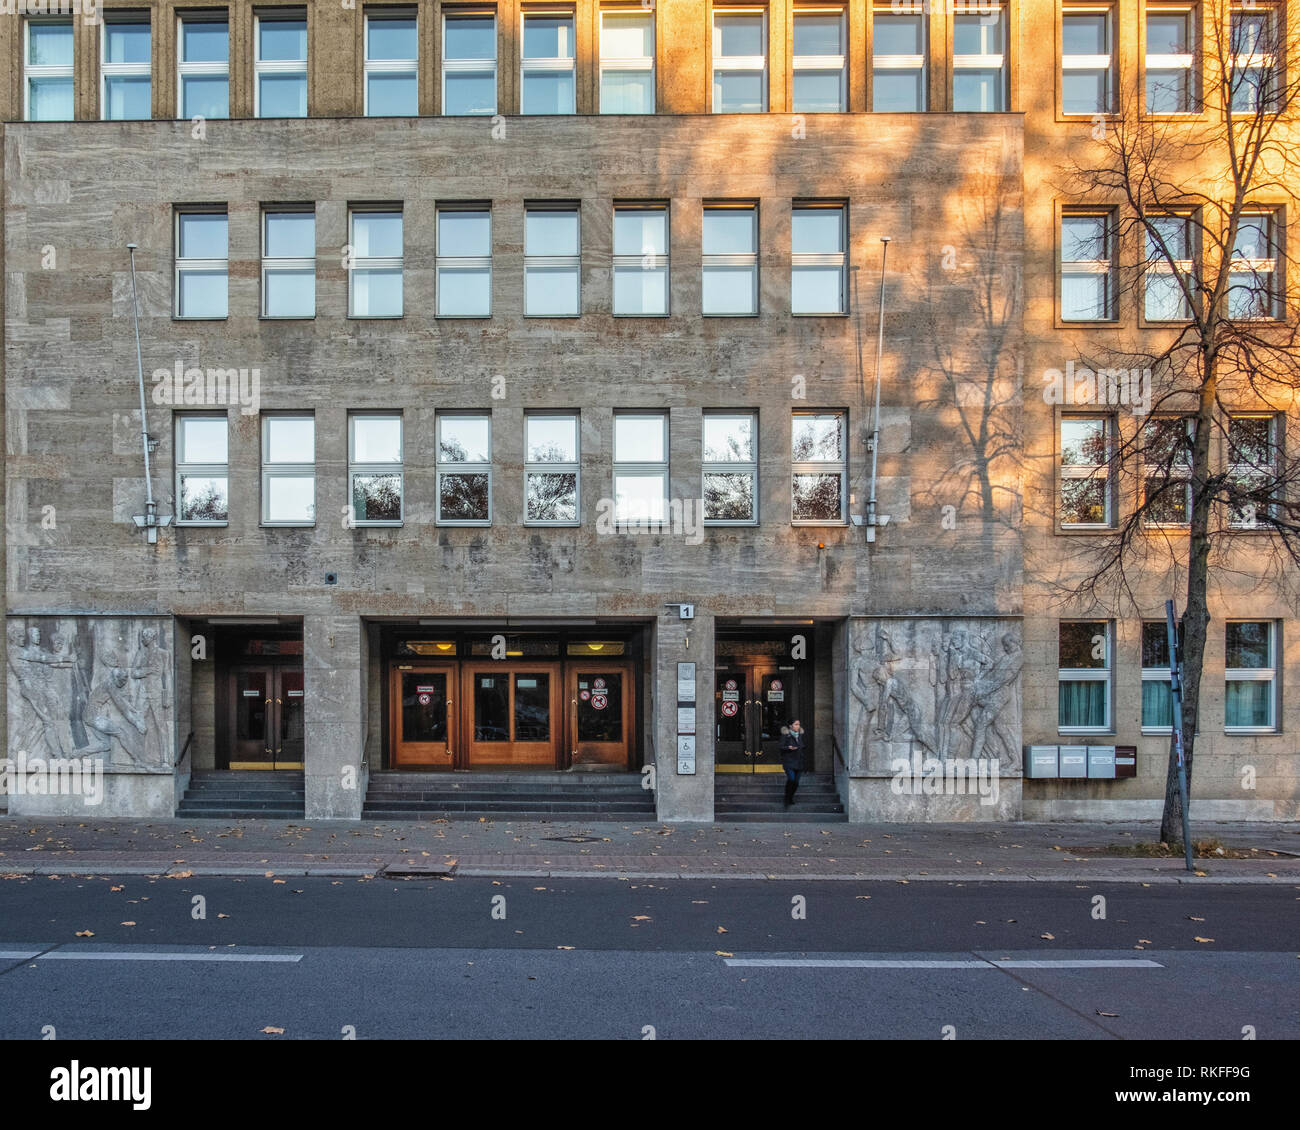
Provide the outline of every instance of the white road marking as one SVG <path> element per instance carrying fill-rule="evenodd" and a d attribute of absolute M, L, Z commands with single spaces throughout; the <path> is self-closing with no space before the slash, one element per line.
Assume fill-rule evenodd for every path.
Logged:
<path fill-rule="evenodd" d="M 40 950 L 26 950 L 22 951 L 0 951 L 0 960 L 25 960 L 37 956 Z"/>
<path fill-rule="evenodd" d="M 60 950 L 42 954 L 38 960 L 93 961 L 132 961 L 223 962 L 296 963 L 302 960 L 303 954 L 242 954 L 220 953 L 164 952 L 79 952 L 75 950 Z"/>
<path fill-rule="evenodd" d="M 1161 964 L 1148 959 L 1009 960 L 921 959 L 788 959 L 765 958 L 761 959 L 725 959 L 726 966 L 753 967 L 856 968 L 883 969 L 1000 969 L 1011 968 L 1062 969 L 1099 968 L 1164 968 Z"/>

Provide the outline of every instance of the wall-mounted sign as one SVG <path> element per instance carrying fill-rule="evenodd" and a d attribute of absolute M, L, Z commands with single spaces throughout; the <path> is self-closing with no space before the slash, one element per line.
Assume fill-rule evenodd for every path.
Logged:
<path fill-rule="evenodd" d="M 435 687 L 431 685 L 417 685 L 416 689 L 417 693 L 435 693 Z"/>
<path fill-rule="evenodd" d="M 728 691 L 735 691 L 738 687 L 738 682 L 734 679 L 727 679 L 724 685 L 724 689 Z"/>
<path fill-rule="evenodd" d="M 724 717 L 733 717 L 737 715 L 739 707 L 738 703 L 734 701 L 725 701 L 721 707 L 721 712 Z"/>
<path fill-rule="evenodd" d="M 722 698 L 724 702 L 738 702 L 740 693 L 738 690 L 724 690 L 722 693 Z"/>
<path fill-rule="evenodd" d="M 420 694 L 418 697 L 419 704 L 425 706 L 429 705 L 431 701 L 431 696 L 427 694 Z"/>
<path fill-rule="evenodd" d="M 287 691 L 287 697 L 304 697 L 304 690 L 300 689 Z"/>
<path fill-rule="evenodd" d="M 243 690 L 242 693 L 243 697 L 249 697 L 256 698 L 262 696 L 262 692 L 257 690 Z"/>
<path fill-rule="evenodd" d="M 591 707 L 596 710 L 602 710 L 606 708 L 607 704 L 607 695 L 596 693 L 591 696 Z"/>
<path fill-rule="evenodd" d="M 769 690 L 767 697 L 768 702 L 784 702 L 784 690 Z"/>
<path fill-rule="evenodd" d="M 770 682 L 770 691 L 783 691 L 783 682 L 779 679 L 772 679 Z"/>
<path fill-rule="evenodd" d="M 584 702 L 589 700 L 591 696 L 591 692 L 585 689 L 580 691 L 579 697 Z"/>
<path fill-rule="evenodd" d="M 593 680 L 593 689 L 598 690 L 606 690 L 606 682 L 604 678 L 598 677 Z"/>
<path fill-rule="evenodd" d="M 677 667 L 677 696 L 678 701 L 691 702 L 696 701 L 696 664 L 692 662 L 678 662 Z"/>
<path fill-rule="evenodd" d="M 696 710 L 694 706 L 686 707 L 679 706 L 677 712 L 677 734 L 696 734 Z"/>

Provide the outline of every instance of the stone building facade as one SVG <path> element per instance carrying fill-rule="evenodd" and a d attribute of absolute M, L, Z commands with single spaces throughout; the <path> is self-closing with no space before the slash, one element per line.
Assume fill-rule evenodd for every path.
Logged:
<path fill-rule="evenodd" d="M 652 783 L 661 820 L 712 820 L 718 774 L 776 767 L 780 725 L 799 716 L 809 734 L 810 769 L 833 778 L 850 820 L 1109 818 L 1158 813 L 1168 738 L 1141 729 L 1140 618 L 1054 600 L 1072 533 L 1054 518 L 1058 421 L 1035 376 L 1089 347 L 1055 317 L 1060 201 L 1044 188 L 1078 127 L 1055 110 L 1056 4 L 1015 2 L 979 14 L 1005 38 L 979 113 L 968 105 L 969 28 L 951 6 L 923 6 L 910 27 L 889 6 L 656 4 L 253 6 L 192 9 L 168 0 L 82 10 L 36 64 L 31 29 L 54 14 L 0 16 L 4 324 L 6 695 L 9 752 L 103 763 L 107 815 L 171 816 L 196 771 L 302 768 L 306 817 L 358 819 L 375 775 L 413 772 L 626 772 Z M 1196 815 L 1295 819 L 1297 711 L 1285 692 L 1298 658 L 1284 597 L 1224 587 L 1216 616 L 1274 622 L 1275 712 L 1269 733 L 1209 734 L 1198 763 Z M 1109 623 L 1107 726 L 1082 738 L 1059 730 L 1060 624 Z M 1052 743 L 1136 746 L 1133 779 L 1026 780 L 1025 747 Z M 152 495 L 171 524 L 148 534 L 132 286 L 138 303 Z M 186 80 L 224 76 L 228 115 L 188 113 Z M 490 16 L 491 72 L 467 103 L 454 77 L 486 73 L 462 48 Z M 919 778 L 969 762 L 998 788 L 930 790 Z M 1136 0 L 1113 7 L 1118 66 L 1130 80 Z M 76 813 L 81 797 L 11 795 L 10 812 Z M 888 236 L 879 417 L 872 412 L 883 236 Z M 149 120 L 113 120 L 134 95 L 108 81 L 148 77 Z M 298 85 L 305 116 L 262 118 L 279 81 Z M 601 101 L 649 92 L 654 113 L 610 113 Z M 414 98 L 409 114 L 368 116 L 389 96 Z M 68 120 L 31 121 L 33 104 L 64 106 Z M 920 107 L 899 109 L 897 76 L 906 76 Z M 838 65 L 840 111 L 820 107 Z M 872 473 L 881 522 L 867 539 Z M 1165 595 L 1154 575 L 1145 598 L 1158 616 Z M 914 33 L 921 53 L 884 55 Z M 1252 791 L 1239 787 L 1242 764 L 1258 767 Z M 116 18 L 138 28 L 109 47 Z"/>

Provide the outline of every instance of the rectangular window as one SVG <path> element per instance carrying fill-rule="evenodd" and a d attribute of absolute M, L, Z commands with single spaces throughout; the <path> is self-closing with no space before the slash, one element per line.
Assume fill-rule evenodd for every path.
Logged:
<path fill-rule="evenodd" d="M 176 495 L 177 525 L 225 525 L 228 521 L 228 421 L 224 414 L 185 414 L 176 417 Z"/>
<path fill-rule="evenodd" d="M 417 19 L 415 13 L 398 10 L 365 13 L 365 112 L 367 116 L 418 116 L 418 56 Z"/>
<path fill-rule="evenodd" d="M 979 14 L 954 14 L 953 109 L 959 112 L 1002 112 L 1008 108 L 1006 53 L 1007 34 L 1006 11 L 1003 7 L 979 5 Z"/>
<path fill-rule="evenodd" d="M 577 525 L 579 521 L 580 443 L 579 418 L 576 413 L 535 412 L 525 416 L 525 524 L 554 525 Z"/>
<path fill-rule="evenodd" d="M 152 115 L 151 88 L 151 27 L 148 13 L 112 17 L 104 22 L 101 38 L 102 51 L 101 70 L 102 78 L 101 115 L 104 120 L 149 120 Z"/>
<path fill-rule="evenodd" d="M 1190 113 L 1193 109 L 1195 70 L 1194 23 L 1192 11 L 1187 8 L 1162 8 L 1148 7 L 1146 14 L 1146 52 L 1145 56 L 1146 110 L 1153 114 L 1173 114 Z"/>
<path fill-rule="evenodd" d="M 669 282 L 668 210 L 665 205 L 615 205 L 613 243 L 613 314 L 627 316 L 667 316 L 669 308 Z"/>
<path fill-rule="evenodd" d="M 576 205 L 527 205 L 525 213 L 525 279 L 524 314 L 531 317 L 574 317 L 580 314 L 580 229 L 579 210 Z"/>
<path fill-rule="evenodd" d="M 1186 321 L 1192 316 L 1186 289 L 1195 285 L 1195 264 L 1192 252 L 1192 224 L 1187 216 L 1172 215 L 1150 219 L 1145 229 L 1147 255 L 1144 291 L 1144 314 L 1147 321 Z"/>
<path fill-rule="evenodd" d="M 443 23 L 442 114 L 450 116 L 495 115 L 497 106 L 497 33 L 495 16 L 486 14 L 446 14 Z"/>
<path fill-rule="evenodd" d="M 845 524 L 847 519 L 847 414 L 842 412 L 795 411 L 792 422 L 792 524 Z"/>
<path fill-rule="evenodd" d="M 229 26 L 227 18 L 208 18 L 187 14 L 179 20 L 178 82 L 179 118 L 225 119 L 229 117 Z"/>
<path fill-rule="evenodd" d="M 619 412 L 614 415 L 613 478 L 616 522 L 661 523 L 666 520 L 668 485 L 668 413 Z"/>
<path fill-rule="evenodd" d="M 1106 621 L 1061 621 L 1059 628 L 1058 674 L 1058 729 L 1063 734 L 1103 733 L 1111 730 L 1111 624 Z"/>
<path fill-rule="evenodd" d="M 840 205 L 796 204 L 792 208 L 792 252 L 791 313 L 797 315 L 825 315 L 846 313 L 847 238 L 845 206 Z"/>
<path fill-rule="evenodd" d="M 1276 624 L 1271 621 L 1230 621 L 1225 626 L 1225 731 L 1229 733 L 1266 732 L 1276 730 Z"/>
<path fill-rule="evenodd" d="M 1115 315 L 1114 252 L 1114 229 L 1111 212 L 1066 212 L 1061 219 L 1061 281 L 1060 286 L 1061 320 L 1066 321 L 1111 321 Z"/>
<path fill-rule="evenodd" d="M 222 319 L 228 316 L 228 217 L 226 212 L 179 211 L 176 216 L 176 270 L 175 286 L 177 318 Z"/>
<path fill-rule="evenodd" d="M 1228 52 L 1231 68 L 1230 81 L 1230 103 L 1233 114 L 1253 115 L 1258 112 L 1271 113 L 1277 109 L 1281 85 L 1279 61 L 1282 47 L 1279 32 L 1281 23 L 1279 10 L 1251 2 L 1232 12 Z"/>
<path fill-rule="evenodd" d="M 1144 425 L 1142 448 L 1144 505 L 1143 524 L 1150 526 L 1185 526 L 1190 522 L 1192 501 L 1191 481 L 1192 439 L 1192 420 L 1166 417 L 1151 420 Z"/>
<path fill-rule="evenodd" d="M 758 211 L 755 205 L 706 205 L 703 210 L 702 247 L 702 312 L 706 315 L 753 315 L 758 313 Z"/>
<path fill-rule="evenodd" d="M 349 415 L 349 478 L 350 522 L 357 526 L 400 526 L 403 519 L 403 420 L 400 414 L 354 413 Z"/>
<path fill-rule="evenodd" d="M 1274 501 L 1281 486 L 1280 416 L 1261 415 L 1235 415 L 1230 418 L 1228 432 L 1228 459 L 1231 525 L 1235 529 L 1267 529 L 1278 515 Z"/>
<path fill-rule="evenodd" d="M 1115 93 L 1112 12 L 1109 7 L 1067 9 L 1062 16 L 1062 111 L 1066 114 L 1094 115 L 1112 113 Z"/>
<path fill-rule="evenodd" d="M 1141 730 L 1166 733 L 1172 731 L 1173 717 L 1167 625 L 1165 621 L 1143 621 L 1142 626 L 1141 653 Z"/>
<path fill-rule="evenodd" d="M 872 25 L 872 110 L 876 112 L 920 112 L 926 110 L 926 18 L 922 6 L 899 3 L 896 7 L 874 9 Z"/>
<path fill-rule="evenodd" d="M 796 11 L 793 16 L 793 76 L 791 106 L 794 113 L 842 112 L 847 109 L 846 77 L 845 16 L 843 11 Z"/>
<path fill-rule="evenodd" d="M 1063 416 L 1060 425 L 1060 525 L 1064 528 L 1109 528 L 1112 523 L 1112 495 L 1109 476 L 1111 453 L 1111 425 L 1109 417 Z"/>
<path fill-rule="evenodd" d="M 1229 317 L 1237 319 L 1274 319 L 1281 316 L 1281 280 L 1278 265 L 1280 242 L 1277 218 L 1272 212 L 1244 215 L 1239 222 L 1235 244 L 1231 251 L 1228 297 Z"/>
<path fill-rule="evenodd" d="M 491 521 L 491 417 L 487 414 L 439 414 L 437 420 L 437 459 L 438 523 L 443 524 L 489 525 Z"/>
<path fill-rule="evenodd" d="M 575 114 L 576 105 L 574 17 L 570 15 L 538 14 L 524 14 L 523 19 L 523 46 L 521 64 L 521 84 L 520 113 L 526 115 Z"/>
<path fill-rule="evenodd" d="M 702 460 L 702 493 L 705 523 L 722 525 L 740 524 L 751 525 L 758 523 L 757 464 L 757 417 L 755 413 L 705 412 L 703 416 Z"/>
<path fill-rule="evenodd" d="M 403 215 L 401 211 L 375 210 L 354 210 L 350 212 L 349 313 L 351 317 L 395 318 L 403 315 Z"/>
<path fill-rule="evenodd" d="M 316 249 L 315 240 L 315 214 L 311 209 L 275 210 L 266 209 L 263 214 L 262 277 L 262 316 L 270 318 L 310 318 L 315 316 Z"/>
<path fill-rule="evenodd" d="M 437 317 L 489 317 L 491 313 L 491 212 L 486 208 L 450 208 L 440 207 L 437 212 Z"/>
<path fill-rule="evenodd" d="M 713 113 L 761 113 L 767 109 L 766 35 L 766 17 L 763 11 L 720 11 L 715 9 L 712 41 Z"/>
<path fill-rule="evenodd" d="M 630 11 L 601 11 L 600 16 L 600 112 L 607 114 L 652 114 L 655 110 L 655 46 L 653 13 Z"/>
<path fill-rule="evenodd" d="M 310 415 L 275 415 L 263 416 L 262 447 L 262 525 L 311 526 L 315 521 L 315 440 L 314 417 Z"/>
<path fill-rule="evenodd" d="M 259 118 L 303 118 L 307 116 L 307 25 L 305 16 L 286 9 L 284 13 L 257 15 L 255 19 L 256 54 L 255 59 L 255 116 Z"/>
<path fill-rule="evenodd" d="M 74 46 L 73 20 L 43 20 L 27 19 L 24 24 L 26 35 L 25 76 L 26 121 L 72 121 L 74 116 L 73 79 Z"/>

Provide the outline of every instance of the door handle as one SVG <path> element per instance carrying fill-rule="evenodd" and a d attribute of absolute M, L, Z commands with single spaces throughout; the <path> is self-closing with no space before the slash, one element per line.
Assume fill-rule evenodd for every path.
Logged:
<path fill-rule="evenodd" d="M 282 704 L 282 699 L 278 697 L 274 700 L 278 706 Z"/>
<path fill-rule="evenodd" d="M 265 701 L 265 705 L 270 705 L 272 700 L 270 699 L 272 698 L 266 698 Z"/>

